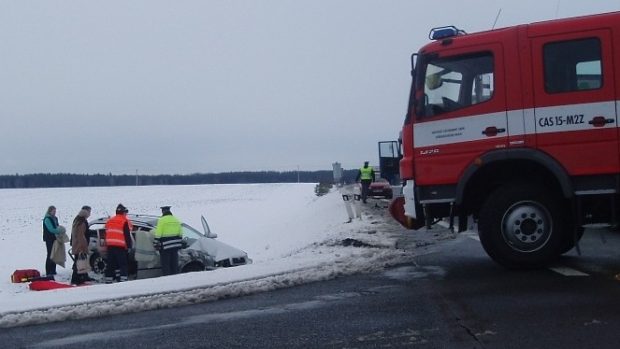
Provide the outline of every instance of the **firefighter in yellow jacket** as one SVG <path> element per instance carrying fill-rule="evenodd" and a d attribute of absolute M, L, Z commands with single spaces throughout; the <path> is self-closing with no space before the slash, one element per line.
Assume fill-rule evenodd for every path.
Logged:
<path fill-rule="evenodd" d="M 160 253 L 162 270 L 163 275 L 172 275 L 178 273 L 178 250 L 183 247 L 182 230 L 182 226 L 180 221 L 171 214 L 170 206 L 161 206 L 162 216 L 159 218 L 155 230 L 155 241 Z"/>

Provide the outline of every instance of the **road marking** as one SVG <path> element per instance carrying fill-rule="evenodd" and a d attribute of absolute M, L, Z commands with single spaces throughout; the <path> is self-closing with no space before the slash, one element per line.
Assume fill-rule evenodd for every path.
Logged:
<path fill-rule="evenodd" d="M 549 269 L 555 272 L 565 276 L 589 276 L 589 274 L 582 272 L 578 270 L 574 269 L 564 266 L 557 266 L 555 267 L 549 267 Z"/>
<path fill-rule="evenodd" d="M 564 276 L 572 277 L 576 277 L 591 276 L 584 272 L 571 268 L 564 266 L 555 266 L 553 267 L 549 267 L 548 269 Z M 466 237 L 480 242 L 480 239 L 477 231 L 471 229 L 461 233 Z M 620 273 L 615 277 L 620 281 Z"/>
<path fill-rule="evenodd" d="M 564 266 L 556 266 L 550 267 L 548 269 L 564 276 L 577 277 L 590 276 L 590 275 L 581 271 L 571 268 Z M 472 230 L 468 230 L 462 233 L 466 237 L 480 242 L 479 236 L 477 232 Z M 618 274 L 616 279 L 620 280 L 620 274 Z"/>

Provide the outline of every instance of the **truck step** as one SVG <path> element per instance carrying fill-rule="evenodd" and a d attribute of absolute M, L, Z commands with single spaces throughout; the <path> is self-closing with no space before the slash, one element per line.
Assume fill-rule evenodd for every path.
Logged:
<path fill-rule="evenodd" d="M 612 224 L 606 223 L 593 223 L 591 224 L 586 224 L 582 225 L 583 228 L 588 229 L 607 229 L 612 227 Z"/>

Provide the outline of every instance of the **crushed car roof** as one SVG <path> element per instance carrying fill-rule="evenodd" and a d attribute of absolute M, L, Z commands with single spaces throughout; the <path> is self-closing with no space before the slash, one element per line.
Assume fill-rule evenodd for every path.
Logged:
<path fill-rule="evenodd" d="M 161 216 L 150 215 L 128 214 L 127 217 L 132 223 L 137 224 L 152 226 L 154 227 L 157 223 L 157 221 Z M 107 222 L 107 220 L 111 217 L 102 217 L 91 221 L 90 224 L 103 223 Z"/>

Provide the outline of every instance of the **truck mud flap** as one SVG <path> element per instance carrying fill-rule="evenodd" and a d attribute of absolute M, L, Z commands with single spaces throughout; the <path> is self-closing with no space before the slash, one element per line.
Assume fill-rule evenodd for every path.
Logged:
<path fill-rule="evenodd" d="M 404 205 L 405 201 L 404 197 L 400 196 L 393 199 L 390 203 L 389 207 L 389 211 L 392 217 L 404 227 L 410 229 L 417 230 L 425 226 L 424 217 L 419 217 L 416 219 L 405 215 Z"/>

